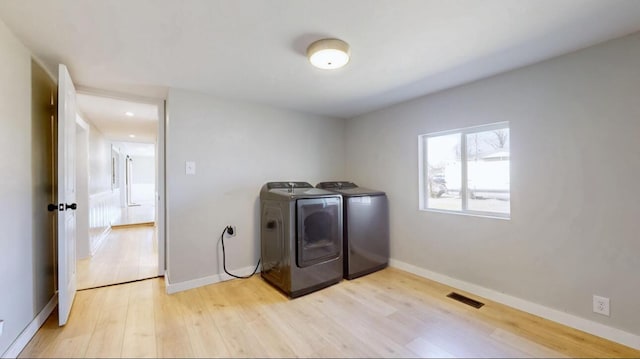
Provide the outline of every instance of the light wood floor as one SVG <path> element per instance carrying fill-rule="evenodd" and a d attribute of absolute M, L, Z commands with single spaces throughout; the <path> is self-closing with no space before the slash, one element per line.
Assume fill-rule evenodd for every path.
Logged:
<path fill-rule="evenodd" d="M 57 327 L 57 315 L 52 315 L 24 350 L 19 357 L 594 357 L 640 357 L 640 352 L 496 303 L 484 300 L 486 305 L 480 309 L 475 309 L 445 297 L 452 288 L 395 269 L 388 269 L 351 281 L 346 281 L 300 298 L 289 300 L 267 284 L 257 275 L 248 280 L 233 280 L 170 295 L 165 294 L 165 286 L 162 278 L 78 292 L 68 324 L 62 328 Z"/>
<path fill-rule="evenodd" d="M 131 226 L 123 228 L 113 228 L 94 256 L 79 260 L 77 264 L 77 289 L 84 289 L 158 276 L 158 260 L 156 227 L 150 226 Z"/>

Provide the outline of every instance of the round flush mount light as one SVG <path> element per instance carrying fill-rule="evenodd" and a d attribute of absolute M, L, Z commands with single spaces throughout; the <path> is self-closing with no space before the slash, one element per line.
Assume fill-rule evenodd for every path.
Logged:
<path fill-rule="evenodd" d="M 130 134 L 129 136 L 130 138 L 134 138 L 137 137 L 133 134 Z"/>
<path fill-rule="evenodd" d="M 310 44 L 307 50 L 307 56 L 312 65 L 321 69 L 337 69 L 342 67 L 348 63 L 350 58 L 350 46 L 345 42 L 338 39 L 321 39 Z"/>
<path fill-rule="evenodd" d="M 134 113 L 129 111 L 125 112 L 125 115 L 129 117 L 133 117 L 134 115 Z"/>

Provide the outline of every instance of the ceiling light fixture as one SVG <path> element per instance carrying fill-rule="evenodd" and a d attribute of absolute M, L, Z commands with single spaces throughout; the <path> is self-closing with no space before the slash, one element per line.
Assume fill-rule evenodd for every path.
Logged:
<path fill-rule="evenodd" d="M 133 134 L 130 134 L 129 136 L 130 138 L 134 138 L 137 137 Z"/>
<path fill-rule="evenodd" d="M 348 63 L 350 58 L 350 46 L 345 42 L 338 39 L 321 39 L 310 44 L 307 50 L 307 56 L 312 65 L 321 69 L 337 69 L 342 67 Z"/>
<path fill-rule="evenodd" d="M 135 116 L 134 115 L 134 113 L 129 111 L 125 112 L 125 115 L 131 117 Z"/>

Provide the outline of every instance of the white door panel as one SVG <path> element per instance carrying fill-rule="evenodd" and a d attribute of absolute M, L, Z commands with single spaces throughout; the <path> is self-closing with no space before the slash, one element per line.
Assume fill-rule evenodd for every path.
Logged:
<path fill-rule="evenodd" d="M 66 66 L 59 64 L 58 90 L 58 199 L 61 206 L 58 215 L 58 272 L 59 326 L 65 325 L 68 319 L 76 292 L 76 217 L 75 213 L 76 199 L 75 147 L 76 133 L 76 92 Z"/>

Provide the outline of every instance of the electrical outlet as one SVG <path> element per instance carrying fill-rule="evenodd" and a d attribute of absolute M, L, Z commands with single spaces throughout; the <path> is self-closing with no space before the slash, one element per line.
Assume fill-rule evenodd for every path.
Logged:
<path fill-rule="evenodd" d="M 186 161 L 185 164 L 185 171 L 186 175 L 195 175 L 196 171 L 196 165 L 194 161 Z"/>
<path fill-rule="evenodd" d="M 596 313 L 607 316 L 610 316 L 610 299 L 608 298 L 595 295 L 593 295 L 593 312 Z"/>
<path fill-rule="evenodd" d="M 236 236 L 237 233 L 236 226 L 232 225 L 228 225 L 226 231 L 226 233 L 228 237 L 232 237 Z"/>

